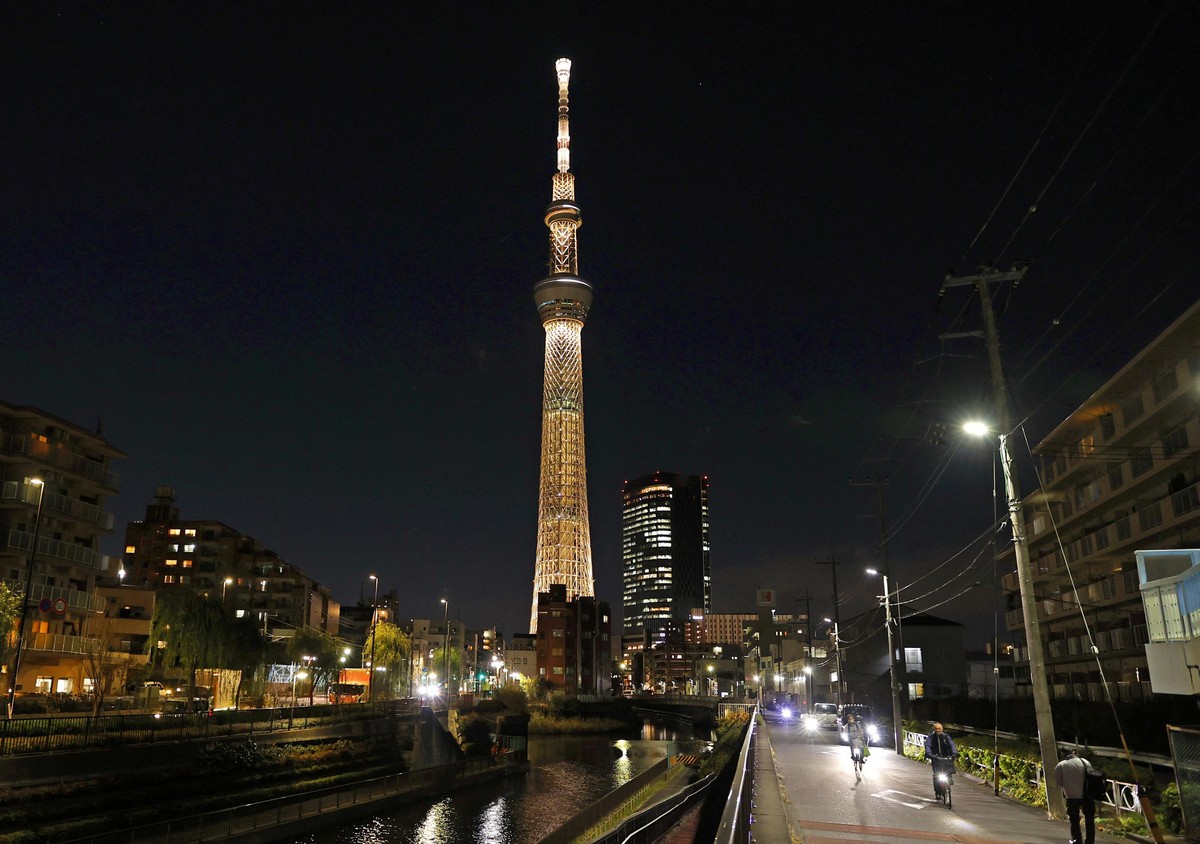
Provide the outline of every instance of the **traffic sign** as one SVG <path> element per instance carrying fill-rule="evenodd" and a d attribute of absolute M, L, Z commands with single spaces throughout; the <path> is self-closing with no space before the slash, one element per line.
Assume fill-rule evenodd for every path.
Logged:
<path fill-rule="evenodd" d="M 53 602 L 53 612 L 58 615 L 62 615 L 66 612 L 67 606 L 67 602 L 62 598 L 56 598 Z"/>
<path fill-rule="evenodd" d="M 39 602 L 39 611 L 43 613 L 49 613 L 52 609 L 52 603 L 51 599 L 47 598 L 42 598 Z"/>

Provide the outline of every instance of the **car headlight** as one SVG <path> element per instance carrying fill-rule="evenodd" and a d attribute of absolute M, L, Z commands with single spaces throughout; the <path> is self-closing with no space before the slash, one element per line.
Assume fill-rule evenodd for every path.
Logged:
<path fill-rule="evenodd" d="M 873 725 L 868 726 L 866 731 L 869 739 L 874 740 L 878 740 L 878 729 Z"/>
<path fill-rule="evenodd" d="M 844 740 L 848 741 L 849 737 L 847 731 L 842 731 L 840 735 L 841 739 Z"/>
<path fill-rule="evenodd" d="M 792 717 L 792 709 L 785 707 L 781 711 L 781 715 L 782 719 L 787 720 Z"/>
<path fill-rule="evenodd" d="M 804 724 L 805 728 L 809 731 L 815 731 L 818 725 L 815 719 L 810 718 L 805 720 Z"/>

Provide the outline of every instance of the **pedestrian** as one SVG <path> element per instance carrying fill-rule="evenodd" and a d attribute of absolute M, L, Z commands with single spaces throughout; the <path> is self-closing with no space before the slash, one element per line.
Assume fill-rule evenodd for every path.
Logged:
<path fill-rule="evenodd" d="M 1070 749 L 1054 769 L 1054 779 L 1062 790 L 1065 800 L 1070 827 L 1072 844 L 1094 844 L 1095 838 L 1094 820 L 1095 816 L 1095 802 L 1087 795 L 1087 772 L 1092 768 L 1087 759 L 1080 757 L 1075 749 Z M 1084 816 L 1086 838 L 1081 836 L 1080 821 L 1081 810 Z"/>
<path fill-rule="evenodd" d="M 957 754 L 955 745 L 951 737 L 944 732 L 943 725 L 939 722 L 934 722 L 932 732 L 926 737 L 926 755 L 930 760 L 932 771 L 935 797 L 940 797 L 943 791 L 940 776 L 952 777 L 954 759 Z"/>

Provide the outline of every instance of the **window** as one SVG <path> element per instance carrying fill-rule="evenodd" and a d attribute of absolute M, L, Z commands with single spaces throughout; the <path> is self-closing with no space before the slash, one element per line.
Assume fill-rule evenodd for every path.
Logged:
<path fill-rule="evenodd" d="M 1175 370 L 1172 368 L 1166 371 L 1162 376 L 1153 383 L 1152 387 L 1152 391 L 1155 401 L 1160 403 L 1177 389 L 1178 383 Z"/>
<path fill-rule="evenodd" d="M 1128 427 L 1139 418 L 1143 415 L 1144 409 L 1141 394 L 1133 396 L 1122 403 L 1121 407 L 1122 419 L 1125 426 Z"/>
<path fill-rule="evenodd" d="M 33 620 L 31 623 L 31 631 L 35 634 L 49 634 L 49 622 L 45 620 Z"/>
<path fill-rule="evenodd" d="M 170 536 L 179 536 L 181 532 L 179 528 L 172 528 L 167 531 Z"/>
<path fill-rule="evenodd" d="M 178 566 L 178 559 L 164 559 L 164 565 L 171 567 Z"/>
<path fill-rule="evenodd" d="M 125 548 L 125 554 L 135 554 L 137 549 L 135 545 L 127 545 Z"/>
<path fill-rule="evenodd" d="M 35 683 L 35 690 L 40 693 L 49 694 L 51 691 L 53 678 L 49 676 L 37 676 Z"/>
<path fill-rule="evenodd" d="M 1135 452 L 1131 459 L 1131 475 L 1135 478 L 1151 469 L 1153 465 L 1153 455 L 1148 447 Z"/>
<path fill-rule="evenodd" d="M 56 692 L 60 694 L 72 694 L 74 685 L 72 679 L 67 677 L 58 678 L 58 679 L 55 685 Z"/>
<path fill-rule="evenodd" d="M 1099 421 L 1102 435 L 1106 440 L 1112 438 L 1115 433 L 1115 423 L 1112 414 L 1108 413 L 1100 416 Z"/>
<path fill-rule="evenodd" d="M 906 647 L 904 651 L 906 670 L 913 673 L 923 673 L 922 648 L 910 648 Z"/>
<path fill-rule="evenodd" d="M 196 535 L 196 529 L 185 529 L 182 533 L 186 536 L 195 537 Z"/>
<path fill-rule="evenodd" d="M 1109 482 L 1110 490 L 1117 490 L 1124 484 L 1122 464 L 1118 463 L 1114 463 L 1109 466 L 1107 474 Z"/>
<path fill-rule="evenodd" d="M 176 582 L 176 579 L 174 575 L 163 575 L 163 582 L 168 584 L 172 584 Z"/>
<path fill-rule="evenodd" d="M 908 693 L 909 699 L 918 699 L 924 697 L 924 683 L 908 683 Z"/>
<path fill-rule="evenodd" d="M 1188 441 L 1186 427 L 1182 424 L 1162 437 L 1163 454 L 1165 459 L 1169 459 L 1188 447 Z"/>
<path fill-rule="evenodd" d="M 564 667 L 560 666 L 555 666 L 552 670 L 554 675 L 564 675 Z"/>
<path fill-rule="evenodd" d="M 552 631 L 552 636 L 558 638 L 562 638 L 564 634 L 563 630 L 557 629 Z"/>

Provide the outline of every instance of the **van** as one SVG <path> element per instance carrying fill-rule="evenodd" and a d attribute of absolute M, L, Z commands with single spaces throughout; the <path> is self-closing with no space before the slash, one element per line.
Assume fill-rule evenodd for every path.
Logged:
<path fill-rule="evenodd" d="M 813 704 L 810 712 L 804 716 L 806 724 L 809 728 L 831 729 L 838 729 L 838 709 L 836 704 L 822 702 Z"/>

